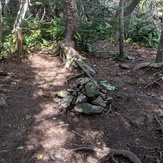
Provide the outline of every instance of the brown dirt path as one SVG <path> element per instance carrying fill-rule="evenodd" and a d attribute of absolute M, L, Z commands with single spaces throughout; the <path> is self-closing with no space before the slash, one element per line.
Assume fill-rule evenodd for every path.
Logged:
<path fill-rule="evenodd" d="M 140 70 L 132 73 L 132 68 L 143 60 L 153 60 L 156 51 L 149 49 L 127 46 L 128 53 L 135 59 L 126 61 L 130 68 L 128 70 L 119 68 L 119 62 L 111 59 L 93 58 L 88 59 L 90 63 L 95 66 L 99 73 L 95 78 L 107 80 L 112 85 L 117 86 L 118 90 L 109 93 L 113 98 L 113 113 L 101 115 L 95 115 L 89 116 L 77 114 L 72 111 L 62 112 L 58 109 L 59 99 L 56 94 L 62 89 L 66 88 L 66 82 L 68 78 L 77 73 L 75 70 L 67 70 L 63 69 L 61 62 L 56 58 L 43 51 L 38 52 L 30 56 L 26 62 L 14 61 L 4 61 L 0 63 L 0 70 L 8 73 L 8 76 L 0 76 L 0 95 L 5 97 L 6 104 L 0 107 L 0 162 L 3 163 L 77 163 L 93 163 L 100 162 L 98 158 L 91 153 L 85 152 L 74 153 L 71 149 L 82 146 L 105 147 L 129 150 L 133 152 L 140 158 L 143 163 L 156 162 L 157 159 L 163 162 L 163 138 L 160 131 L 156 131 L 160 127 L 154 117 L 156 116 L 163 124 L 163 80 L 146 88 L 144 87 L 155 80 L 161 74 L 163 75 L 162 69 L 156 74 L 156 70 Z M 108 157 L 101 162 L 106 162 L 113 163 L 112 159 Z M 130 162 L 120 157 L 116 157 L 122 162 Z"/>

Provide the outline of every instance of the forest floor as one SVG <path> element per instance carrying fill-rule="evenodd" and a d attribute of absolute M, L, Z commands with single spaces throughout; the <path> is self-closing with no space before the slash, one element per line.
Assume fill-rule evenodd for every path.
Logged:
<path fill-rule="evenodd" d="M 118 159 L 120 163 L 124 162 L 126 163 L 130 161 L 120 156 L 111 157 L 109 155 L 101 160 L 94 154 L 88 151 L 82 151 L 76 152 L 71 149 L 82 147 L 96 147 L 100 148 L 105 147 L 117 149 L 123 149 L 128 150 L 136 154 L 143 163 L 150 163 L 159 162 L 163 163 L 163 80 L 157 80 L 162 73 L 163 77 L 163 70 L 147 69 L 131 71 L 136 65 L 145 61 L 154 61 L 156 50 L 135 46 L 127 45 L 124 50 L 130 55 L 131 59 L 124 62 L 129 66 L 128 69 L 123 69 L 118 65 L 122 62 L 109 58 L 103 58 L 89 57 L 85 59 L 95 66 L 99 73 L 94 78 L 101 79 L 105 80 L 112 85 L 117 87 L 118 90 L 107 92 L 113 98 L 112 109 L 111 113 L 100 115 L 87 115 L 76 113 L 70 110 L 62 113 L 59 109 L 59 100 L 57 93 L 61 90 L 67 88 L 67 80 L 71 77 L 80 73 L 76 70 L 70 69 L 64 69 L 62 64 L 58 58 L 53 56 L 43 50 L 30 54 L 28 60 L 23 62 L 18 59 L 13 61 L 9 60 L 4 60 L 0 62 L 0 70 L 7 73 L 0 76 L 0 96 L 1 100 L 0 113 L 0 163 L 92 163 L 102 162 L 115 163 Z M 114 51 L 117 47 L 112 44 L 108 44 L 108 50 Z"/>

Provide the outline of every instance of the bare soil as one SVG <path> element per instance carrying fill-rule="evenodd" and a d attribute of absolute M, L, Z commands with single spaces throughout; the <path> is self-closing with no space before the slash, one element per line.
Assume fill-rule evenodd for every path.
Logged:
<path fill-rule="evenodd" d="M 100 148 L 104 147 L 129 150 L 136 154 L 143 163 L 150 163 L 159 162 L 163 163 L 163 131 L 159 128 L 163 122 L 163 80 L 159 80 L 155 82 L 163 74 L 163 70 L 147 69 L 132 71 L 133 68 L 138 64 L 145 61 L 154 61 L 156 51 L 152 49 L 129 45 L 125 47 L 126 52 L 132 57 L 124 62 L 129 66 L 129 69 L 123 69 L 119 67 L 120 61 L 113 60 L 112 58 L 102 58 L 88 57 L 87 60 L 100 72 L 95 76 L 96 80 L 100 79 L 105 80 L 112 85 L 117 87 L 118 89 L 114 91 L 109 91 L 108 94 L 113 97 L 112 112 L 102 114 L 102 115 L 89 115 L 78 114 L 69 109 L 65 112 L 61 112 L 59 108 L 59 100 L 57 93 L 61 90 L 67 88 L 68 84 L 68 79 L 78 74 L 77 70 L 69 69 L 64 69 L 62 64 L 58 58 L 48 54 L 43 50 L 30 55 L 28 59 L 23 62 L 18 59 L 13 61 L 9 60 L 0 61 L 0 70 L 7 73 L 6 75 L 0 75 L 0 95 L 5 97 L 6 104 L 0 106 L 0 162 L 4 163 L 91 163 L 104 162 L 113 163 L 118 159 L 120 163 L 131 162 L 120 156 L 114 156 L 114 158 L 109 155 L 101 160 L 94 154 L 88 151 L 74 152 L 72 149 L 80 147 L 96 147 Z M 108 45 L 110 51 L 114 51 L 117 46 Z"/>

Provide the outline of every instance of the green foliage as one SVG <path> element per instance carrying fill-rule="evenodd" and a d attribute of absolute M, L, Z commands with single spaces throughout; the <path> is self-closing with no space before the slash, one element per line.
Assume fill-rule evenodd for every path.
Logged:
<path fill-rule="evenodd" d="M 35 47 L 39 47 L 46 46 L 46 47 L 51 46 L 51 45 L 53 42 L 57 42 L 63 39 L 64 33 L 64 31 L 63 20 L 55 17 L 55 18 L 51 20 L 51 22 L 42 21 L 40 22 L 36 19 L 32 19 L 28 21 L 26 27 L 25 25 L 23 30 L 24 32 L 23 36 L 24 38 L 24 44 L 29 48 L 26 50 L 29 50 Z"/>
<path fill-rule="evenodd" d="M 127 20 L 126 24 L 127 24 L 125 28 L 125 37 L 127 42 L 134 42 L 139 44 L 140 45 L 148 47 L 154 47 L 156 48 L 158 44 L 159 38 L 159 34 L 155 25 L 152 20 L 150 20 L 149 16 L 144 14 L 141 14 L 143 15 L 138 16 L 133 19 L 129 20 L 129 23 Z"/>
<path fill-rule="evenodd" d="M 88 50 L 90 45 L 100 40 L 108 39 L 109 41 L 110 36 L 113 31 L 112 25 L 113 27 L 113 21 L 111 18 L 111 12 L 104 6 L 95 1 L 91 1 L 91 2 L 84 3 L 83 5 L 85 5 L 85 16 L 80 20 L 79 27 L 75 36 L 76 41 L 80 46 L 84 47 Z M 92 6 L 93 4 L 93 8 Z"/>

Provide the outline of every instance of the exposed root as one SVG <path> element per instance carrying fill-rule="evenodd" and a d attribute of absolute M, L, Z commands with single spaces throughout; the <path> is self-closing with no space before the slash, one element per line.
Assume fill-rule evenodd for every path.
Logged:
<path fill-rule="evenodd" d="M 157 63 L 144 62 L 136 66 L 133 70 L 133 71 L 137 70 L 148 67 L 153 68 L 163 68 L 163 62 Z"/>
<path fill-rule="evenodd" d="M 86 67 L 86 65 L 82 60 L 76 59 L 75 58 L 75 63 L 79 66 L 90 79 L 98 86 L 97 82 L 92 76 L 89 71 L 91 68 L 92 70 L 91 66 L 88 70 L 88 64 Z M 91 72 L 92 72 L 92 71 L 91 70 Z"/>
<path fill-rule="evenodd" d="M 93 77 L 92 74 L 96 74 L 98 72 L 90 66 L 88 65 L 90 64 L 88 64 L 82 60 L 82 58 L 79 54 L 74 48 L 74 42 L 72 41 L 63 41 L 60 46 L 63 51 L 63 52 L 66 57 L 65 69 L 66 68 L 71 67 L 69 66 L 73 63 L 71 62 L 75 62 L 77 66 L 81 68 L 86 75 L 98 86 L 97 82 L 96 81 Z"/>
<path fill-rule="evenodd" d="M 128 158 L 131 162 L 136 163 L 143 163 L 140 160 L 133 152 L 126 150 L 115 149 L 103 147 L 101 150 L 101 148 L 87 147 L 81 147 L 73 149 L 73 151 L 86 151 L 95 152 L 98 157 L 100 157 L 100 159 L 101 159 L 106 156 L 110 154 L 111 155 L 121 155 Z"/>

